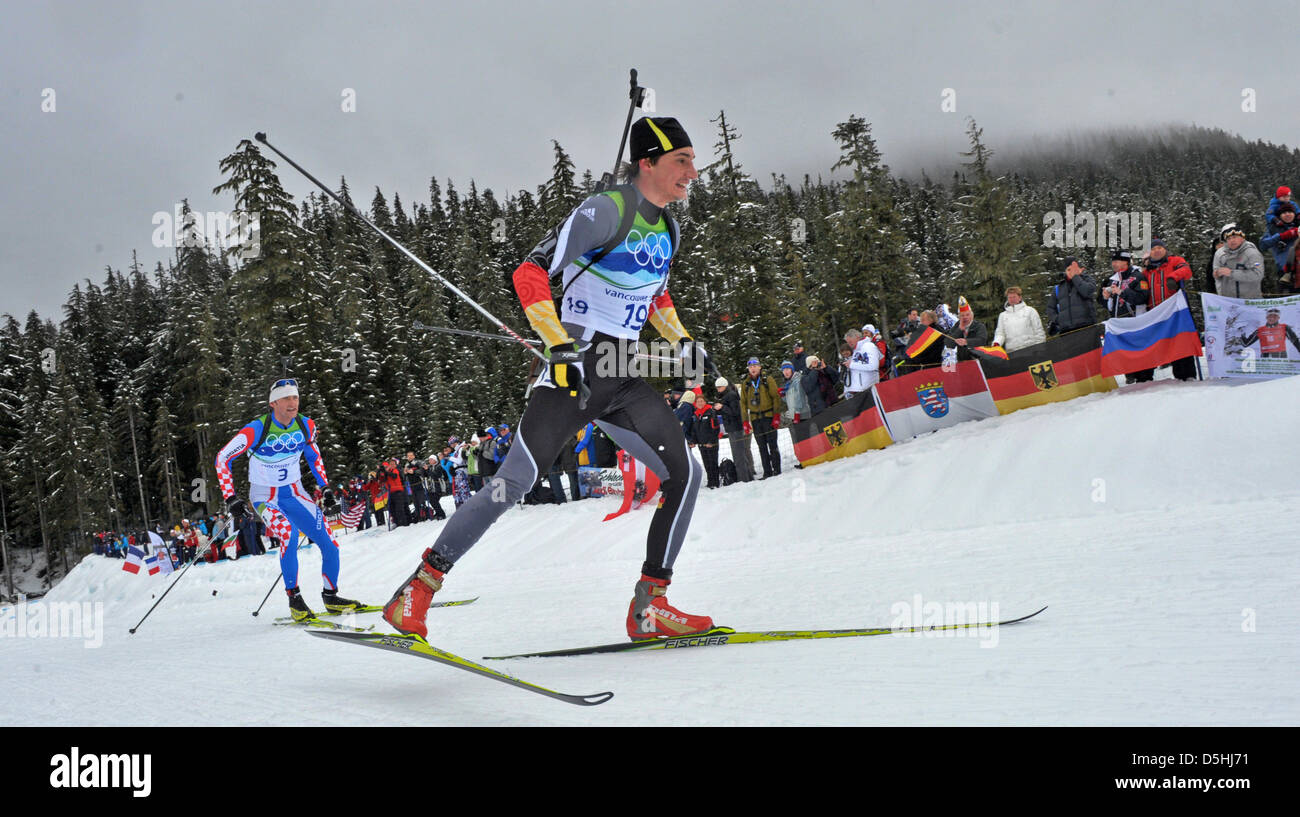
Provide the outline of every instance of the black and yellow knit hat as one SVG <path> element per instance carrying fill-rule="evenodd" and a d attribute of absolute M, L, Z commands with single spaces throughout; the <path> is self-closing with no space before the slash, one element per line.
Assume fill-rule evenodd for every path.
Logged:
<path fill-rule="evenodd" d="M 646 158 L 662 155 L 674 150 L 693 146 L 686 132 L 675 118 L 667 117 L 644 117 L 632 124 L 630 135 L 630 155 L 633 162 Z"/>

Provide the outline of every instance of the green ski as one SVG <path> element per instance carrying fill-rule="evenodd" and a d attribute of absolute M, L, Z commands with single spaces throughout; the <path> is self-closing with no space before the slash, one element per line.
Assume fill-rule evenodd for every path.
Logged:
<path fill-rule="evenodd" d="M 976 622 L 942 625 L 926 625 L 898 628 L 884 627 L 861 629 L 769 631 L 739 632 L 726 627 L 718 627 L 706 632 L 682 637 L 623 642 L 578 648 L 500 656 L 488 656 L 484 660 L 499 660 L 536 657 L 557 657 L 715 646 L 782 641 L 856 637 L 1002 626 L 1018 623 L 1032 618 L 1045 610 L 1046 606 L 1031 614 L 1014 619 L 997 622 Z"/>
<path fill-rule="evenodd" d="M 423 658 L 460 669 L 532 692 L 572 704 L 583 706 L 594 706 L 604 703 L 613 697 L 612 691 L 588 695 L 572 695 L 545 688 L 478 664 L 433 646 L 418 636 L 389 633 L 355 633 L 312 630 L 309 634 L 328 639 L 402 653 Z"/>

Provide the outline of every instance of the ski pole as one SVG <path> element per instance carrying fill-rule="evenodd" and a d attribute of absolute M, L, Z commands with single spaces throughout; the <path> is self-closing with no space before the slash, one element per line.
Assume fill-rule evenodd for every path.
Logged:
<path fill-rule="evenodd" d="M 412 329 L 419 331 L 433 331 L 477 338 L 499 340 L 514 341 L 514 338 L 504 335 L 445 327 L 428 326 L 416 319 L 412 324 Z M 525 339 L 529 345 L 540 345 L 540 341 Z"/>
<path fill-rule="evenodd" d="M 260 611 L 265 604 L 271 594 L 283 578 L 283 574 L 280 572 L 268 590 L 261 603 L 256 610 L 251 613 L 255 617 L 259 615 Z"/>
<path fill-rule="evenodd" d="M 417 320 L 412 323 L 412 329 L 419 331 L 430 331 L 441 332 L 477 338 L 506 341 L 513 341 L 514 339 L 508 336 L 489 333 L 443 327 L 428 326 Z M 677 359 L 636 352 L 633 357 L 643 360 L 665 364 L 675 363 Z M 528 340 L 530 344 L 540 344 L 540 341 Z"/>
<path fill-rule="evenodd" d="M 196 552 L 194 558 L 190 561 L 149 610 L 134 627 L 129 629 L 129 634 L 134 634 L 136 631 L 176 585 L 191 566 L 192 566 L 204 555 L 200 552 Z M 233 528 L 233 518 L 227 525 L 228 528 Z"/>
<path fill-rule="evenodd" d="M 257 132 L 254 137 L 282 158 L 335 201 L 403 253 L 414 263 L 450 290 L 508 335 L 525 347 L 540 360 L 549 365 L 549 359 L 507 325 L 469 296 L 426 264 L 399 242 L 390 236 L 369 220 L 353 205 L 345 201 L 277 148 L 269 143 L 264 132 Z"/>
<path fill-rule="evenodd" d="M 252 616 L 257 617 L 271 594 L 275 588 L 283 578 L 283 572 L 279 573 L 256 610 L 252 612 Z M 306 535 L 300 532 L 298 537 L 293 546 L 298 547 Z M 287 548 L 288 544 L 282 544 L 281 548 Z"/>

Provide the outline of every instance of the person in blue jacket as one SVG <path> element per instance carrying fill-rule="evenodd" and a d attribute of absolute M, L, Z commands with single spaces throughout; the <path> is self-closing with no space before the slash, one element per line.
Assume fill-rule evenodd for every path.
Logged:
<path fill-rule="evenodd" d="M 505 459 L 508 453 L 514 437 L 509 425 L 505 423 L 502 423 L 497 426 L 497 440 L 493 455 L 495 463 L 499 466 Z"/>
<path fill-rule="evenodd" d="M 1297 239 L 1300 234 L 1300 221 L 1297 217 L 1297 210 L 1295 205 L 1289 202 L 1281 202 L 1278 207 L 1277 216 L 1269 222 L 1269 233 L 1261 238 L 1258 244 L 1259 250 L 1272 252 L 1280 277 L 1280 281 L 1292 289 L 1296 281 L 1295 270 L 1295 254 Z"/>
<path fill-rule="evenodd" d="M 1265 216 L 1266 231 L 1272 232 L 1271 228 L 1275 219 L 1279 213 L 1280 205 L 1284 203 L 1293 204 L 1291 192 L 1290 188 L 1286 186 L 1281 186 L 1276 189 L 1276 194 L 1270 201 Z"/>

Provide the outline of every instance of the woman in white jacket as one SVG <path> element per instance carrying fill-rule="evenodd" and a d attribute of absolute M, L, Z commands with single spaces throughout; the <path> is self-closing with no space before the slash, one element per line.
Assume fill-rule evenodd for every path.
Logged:
<path fill-rule="evenodd" d="M 994 345 L 1000 345 L 1008 352 L 1045 342 L 1046 338 L 1040 317 L 1036 311 L 1023 302 L 1021 287 L 1013 286 L 1006 290 L 1007 302 L 1003 313 L 999 315 L 993 341 Z"/>

